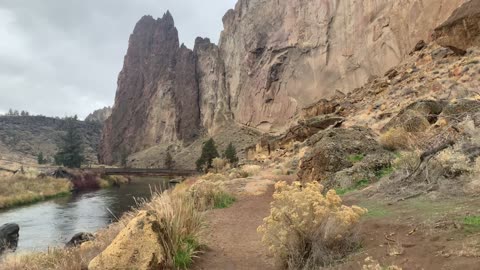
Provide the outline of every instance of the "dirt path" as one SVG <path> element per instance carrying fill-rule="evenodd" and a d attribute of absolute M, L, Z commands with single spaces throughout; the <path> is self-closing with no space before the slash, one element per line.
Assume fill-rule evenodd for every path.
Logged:
<path fill-rule="evenodd" d="M 246 269 L 251 270 L 258 269 L 264 270 L 275 269 L 273 266 L 272 258 L 268 257 L 266 249 L 261 242 L 261 237 L 256 230 L 263 220 L 269 213 L 269 204 L 272 199 L 273 187 L 270 187 L 268 191 L 263 195 L 257 196 L 242 196 L 231 208 L 214 210 L 208 213 L 208 217 L 209 225 L 207 239 L 208 250 L 200 257 L 192 269 L 199 270 L 221 269 L 229 270 Z"/>

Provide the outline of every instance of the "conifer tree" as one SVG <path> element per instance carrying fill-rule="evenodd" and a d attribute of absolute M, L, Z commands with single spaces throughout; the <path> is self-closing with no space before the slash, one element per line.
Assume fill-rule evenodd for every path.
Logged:
<path fill-rule="evenodd" d="M 202 148 L 202 152 L 201 156 L 196 162 L 196 166 L 198 171 L 207 170 L 211 168 L 212 168 L 212 160 L 215 158 L 219 157 L 218 151 L 217 151 L 214 140 L 210 139 L 206 142 L 205 142 Z"/>
<path fill-rule="evenodd" d="M 171 156 L 170 151 L 167 151 L 167 152 L 164 164 L 167 169 L 172 169 L 174 166 L 174 161 L 172 155 Z"/>
<path fill-rule="evenodd" d="M 83 141 L 81 136 L 75 124 L 76 121 L 75 118 L 67 118 L 66 121 L 66 131 L 65 135 L 61 136 L 61 141 L 58 146 L 59 150 L 55 156 L 55 163 L 58 165 L 62 165 L 66 167 L 73 168 L 80 168 L 83 161 L 84 161 L 83 150 Z"/>
<path fill-rule="evenodd" d="M 39 165 L 46 164 L 46 159 L 44 157 L 43 152 L 40 152 L 37 157 L 37 161 Z"/>
<path fill-rule="evenodd" d="M 238 164 L 239 159 L 237 156 L 237 154 L 235 146 L 231 143 L 230 143 L 227 148 L 224 154 L 224 156 L 228 161 L 231 165 L 236 166 L 237 162 Z"/>

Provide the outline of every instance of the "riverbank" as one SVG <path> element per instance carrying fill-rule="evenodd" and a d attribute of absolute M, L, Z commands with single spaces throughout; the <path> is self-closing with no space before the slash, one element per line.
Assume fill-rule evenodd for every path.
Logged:
<path fill-rule="evenodd" d="M 0 211 L 9 208 L 33 203 L 57 197 L 66 196 L 70 194 L 73 187 L 72 183 L 67 179 L 57 179 L 49 177 L 34 177 L 32 178 L 24 176 L 10 176 L 12 177 L 0 178 Z"/>
<path fill-rule="evenodd" d="M 77 269 L 111 269 L 107 266 L 115 265 L 117 260 L 109 260 L 109 252 L 119 252 L 116 243 L 121 242 L 121 246 L 130 245 L 132 252 L 137 250 L 139 254 L 151 254 L 142 249 L 148 246 L 156 250 L 160 250 L 158 254 L 160 263 L 168 264 L 172 268 L 185 268 L 191 264 L 198 251 L 201 241 L 200 235 L 203 234 L 205 228 L 204 217 L 205 210 L 213 208 L 222 208 L 229 207 L 235 200 L 221 185 L 210 185 L 201 179 L 192 178 L 181 184 L 177 185 L 175 189 L 162 193 L 157 193 L 153 195 L 152 199 L 147 201 L 137 200 L 138 206 L 132 211 L 126 213 L 116 222 L 103 229 L 98 230 L 95 234 L 95 239 L 73 248 L 51 247 L 46 252 L 37 252 L 15 253 L 7 255 L 5 259 L 0 265 L 0 269 L 60 269 L 64 270 Z M 159 233 L 156 228 L 163 228 L 162 241 L 154 243 L 148 242 L 160 237 L 144 237 L 153 233 Z M 131 232 L 130 228 L 137 233 L 133 237 L 129 234 L 126 238 L 125 233 Z M 103 258 L 96 263 L 92 263 L 97 256 Z M 132 226 L 139 221 L 146 226 Z M 105 261 L 109 265 L 97 265 Z M 132 267 L 136 269 L 145 269 L 141 267 Z M 132 243 L 128 241 L 141 241 Z M 122 255 L 128 257 L 128 253 Z M 140 227 L 144 229 L 138 231 Z"/>

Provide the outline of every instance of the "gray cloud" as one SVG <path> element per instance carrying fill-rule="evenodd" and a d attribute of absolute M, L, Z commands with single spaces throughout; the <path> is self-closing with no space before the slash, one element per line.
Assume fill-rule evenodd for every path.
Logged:
<path fill-rule="evenodd" d="M 55 0 L 0 0 L 0 113 L 5 112 L 10 108 L 29 111 L 33 113 L 55 116 L 61 116 L 77 114 L 82 118 L 95 109 L 112 104 L 116 88 L 116 79 L 122 66 L 123 58 L 128 46 L 128 39 L 136 22 L 144 15 L 151 15 L 159 18 L 169 9 L 174 17 L 181 41 L 189 47 L 193 46 L 196 36 L 209 37 L 213 40 L 218 40 L 222 25 L 221 19 L 224 13 L 235 4 L 236 0 L 90 0 L 75 1 Z"/>

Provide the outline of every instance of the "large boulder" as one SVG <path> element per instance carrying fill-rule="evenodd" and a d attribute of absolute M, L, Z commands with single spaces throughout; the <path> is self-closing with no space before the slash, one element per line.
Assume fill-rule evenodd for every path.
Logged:
<path fill-rule="evenodd" d="M 337 176 L 349 175 L 353 181 L 349 184 L 354 184 L 355 180 L 360 180 L 368 177 L 370 178 L 375 177 L 375 172 L 389 166 L 392 159 L 392 154 L 382 148 L 375 139 L 375 136 L 370 129 L 356 126 L 351 128 L 341 128 L 322 131 L 309 138 L 306 142 L 311 148 L 301 161 L 299 176 L 301 180 L 305 182 L 312 181 L 318 181 L 330 188 L 331 187 L 349 185 L 336 182 Z"/>
<path fill-rule="evenodd" d="M 451 49 L 457 53 L 464 54 L 469 47 L 480 45 L 480 24 L 478 23 L 480 20 L 480 1 L 476 0 L 471 0 L 466 2 L 461 6 L 441 25 L 435 29 L 434 37 L 440 45 Z"/>
<path fill-rule="evenodd" d="M 436 122 L 438 118 L 438 116 L 443 110 L 446 104 L 444 102 L 432 100 L 421 100 L 411 104 L 399 112 L 398 115 L 393 118 L 386 124 L 382 130 L 386 131 L 392 128 L 402 128 L 409 132 L 422 132 L 428 129 L 430 125 Z"/>
<path fill-rule="evenodd" d="M 19 235 L 19 231 L 20 229 L 18 224 L 12 223 L 8 223 L 3 225 L 0 227 L 0 254 L 5 251 L 8 250 L 15 251 L 17 247 L 18 243 Z"/>
<path fill-rule="evenodd" d="M 166 261 L 165 250 L 162 243 L 162 235 L 164 235 L 164 230 L 154 213 L 146 211 L 141 211 L 136 217 L 129 222 L 125 229 L 123 229 L 110 245 L 99 255 L 90 262 L 88 268 L 90 270 L 107 270 L 128 269 L 149 270 L 166 269 Z"/>

